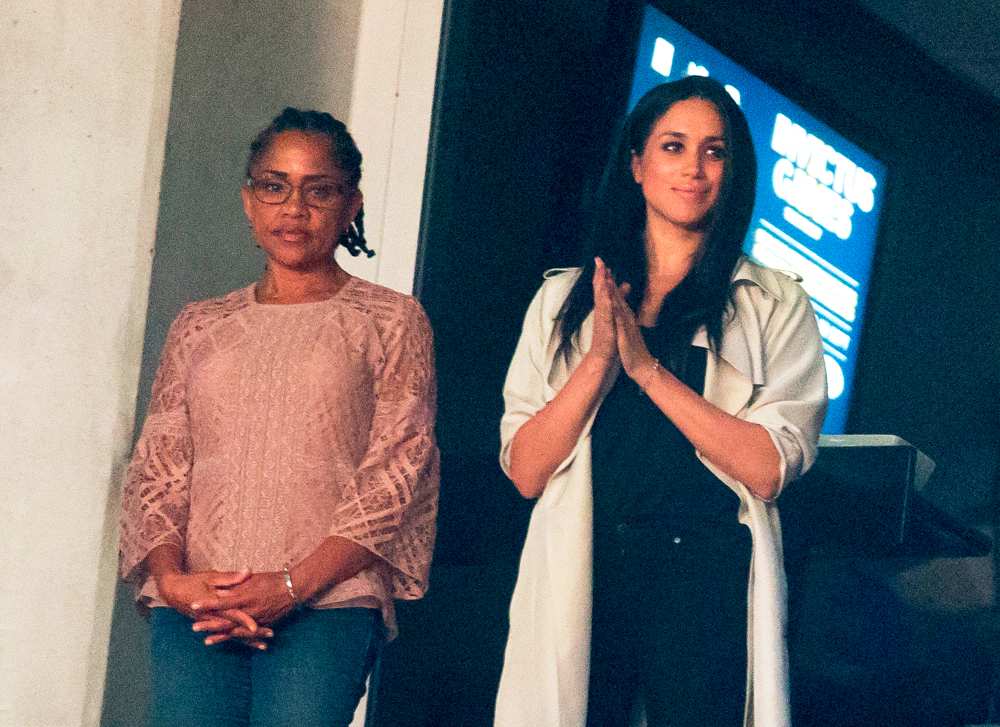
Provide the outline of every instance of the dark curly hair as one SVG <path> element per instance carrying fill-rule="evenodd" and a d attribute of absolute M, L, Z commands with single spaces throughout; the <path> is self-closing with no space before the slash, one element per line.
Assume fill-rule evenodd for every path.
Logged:
<path fill-rule="evenodd" d="M 277 135 L 286 131 L 299 131 L 324 135 L 330 139 L 332 162 L 347 175 L 347 182 L 356 190 L 361 178 L 362 156 L 345 124 L 328 113 L 287 107 L 260 131 L 251 143 L 245 172 L 248 180 L 252 177 L 252 170 L 266 152 Z M 362 206 L 347 230 L 338 241 L 338 245 L 343 247 L 354 257 L 363 252 L 367 257 L 373 257 L 376 253 L 368 248 L 364 235 L 364 211 Z"/>
<path fill-rule="evenodd" d="M 722 119 L 728 156 L 719 197 L 705 228 L 704 252 L 681 284 L 671 293 L 657 324 L 677 345 L 670 350 L 671 363 L 682 360 L 696 330 L 704 324 L 712 347 L 717 350 L 730 297 L 730 278 L 741 253 L 742 243 L 750 223 L 755 197 L 757 165 L 748 124 L 740 108 L 721 84 L 707 77 L 691 76 L 677 81 L 661 84 L 648 91 L 624 120 L 589 211 L 585 229 L 583 274 L 578 278 L 560 313 L 561 352 L 568 355 L 573 338 L 594 306 L 592 284 L 595 256 L 600 256 L 616 276 L 617 282 L 629 282 L 632 288 L 628 301 L 634 310 L 641 304 L 646 288 L 648 263 L 644 241 L 645 202 L 640 186 L 635 182 L 631 168 L 632 154 L 641 154 L 654 125 L 673 104 L 691 98 L 705 99 L 715 107 Z"/>

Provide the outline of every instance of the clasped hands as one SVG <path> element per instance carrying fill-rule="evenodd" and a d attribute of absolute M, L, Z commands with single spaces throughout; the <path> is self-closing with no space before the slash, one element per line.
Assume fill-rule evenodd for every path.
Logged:
<path fill-rule="evenodd" d="M 285 616 L 297 605 L 285 585 L 283 572 L 267 572 L 263 573 L 206 571 L 193 573 L 168 573 L 157 577 L 157 587 L 161 597 L 173 608 L 194 620 L 192 630 L 208 634 L 203 642 L 209 646 L 235 639 L 250 647 L 262 650 L 267 649 L 267 640 L 274 636 L 270 626 Z"/>
<path fill-rule="evenodd" d="M 649 351 L 643 338 L 636 315 L 626 301 L 632 286 L 627 282 L 617 285 L 610 271 L 601 258 L 597 256 L 593 278 L 594 308 L 594 321 L 592 342 L 589 354 L 609 363 L 618 361 L 629 377 L 638 382 L 644 382 L 656 367 L 656 360 Z"/>

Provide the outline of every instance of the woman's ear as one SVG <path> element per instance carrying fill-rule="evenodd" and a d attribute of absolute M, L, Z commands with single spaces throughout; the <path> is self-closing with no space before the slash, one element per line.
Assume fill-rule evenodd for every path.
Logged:
<path fill-rule="evenodd" d="M 241 196 L 244 213 L 252 229 L 253 226 L 253 221 L 251 213 L 252 205 L 252 194 L 248 184 L 241 185 Z"/>
<path fill-rule="evenodd" d="M 353 192 L 352 198 L 349 203 L 349 221 L 353 222 L 363 205 L 363 194 L 359 188 Z"/>
<path fill-rule="evenodd" d="M 638 184 L 642 184 L 642 161 L 639 155 L 633 150 L 631 154 L 630 162 L 633 179 Z"/>

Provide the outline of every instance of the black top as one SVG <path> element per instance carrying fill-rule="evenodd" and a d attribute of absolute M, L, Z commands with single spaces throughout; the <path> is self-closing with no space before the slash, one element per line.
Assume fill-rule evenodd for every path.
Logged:
<path fill-rule="evenodd" d="M 735 493 L 710 472 L 696 456 L 694 446 L 623 371 L 599 408 L 592 430 L 594 526 L 596 532 L 614 528 L 621 523 L 656 524 L 673 533 L 695 532 L 716 528 L 720 523 L 734 524 L 739 501 Z M 691 346 L 675 374 L 694 391 L 703 394 L 707 353 L 703 347 Z M 666 347 L 654 329 L 642 329 L 649 351 L 666 365 Z"/>

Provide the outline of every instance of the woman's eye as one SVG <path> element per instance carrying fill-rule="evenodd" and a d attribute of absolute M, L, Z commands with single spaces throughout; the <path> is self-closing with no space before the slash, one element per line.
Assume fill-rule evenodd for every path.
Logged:
<path fill-rule="evenodd" d="M 661 147 L 663 151 L 674 153 L 679 152 L 683 150 L 683 146 L 680 142 L 676 141 L 670 141 L 664 143 Z"/>
<path fill-rule="evenodd" d="M 288 186 L 280 182 L 272 182 L 266 181 L 261 185 L 264 191 L 271 194 L 277 194 L 285 192 Z"/>
<path fill-rule="evenodd" d="M 706 150 L 706 154 L 709 158 L 721 160 L 728 158 L 728 154 L 726 149 L 722 147 L 711 147 Z"/>
<path fill-rule="evenodd" d="M 338 186 L 331 184 L 321 184 L 319 185 L 311 186 L 306 189 L 306 195 L 311 199 L 319 201 L 327 201 L 337 196 L 338 192 Z"/>

